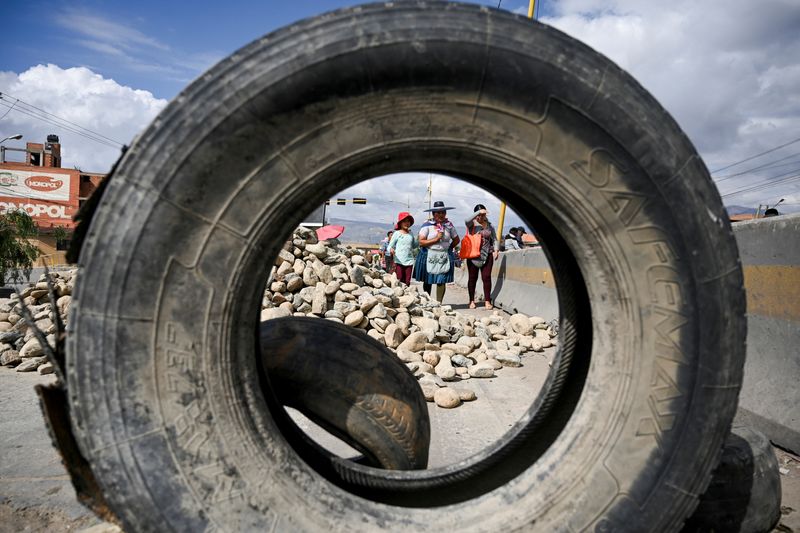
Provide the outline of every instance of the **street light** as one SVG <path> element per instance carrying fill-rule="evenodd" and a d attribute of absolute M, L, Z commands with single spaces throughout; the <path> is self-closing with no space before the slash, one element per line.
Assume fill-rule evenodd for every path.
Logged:
<path fill-rule="evenodd" d="M 18 140 L 22 139 L 23 135 L 21 134 L 16 134 L 9 136 L 1 140 L 0 139 L 0 144 L 8 140 Z"/>

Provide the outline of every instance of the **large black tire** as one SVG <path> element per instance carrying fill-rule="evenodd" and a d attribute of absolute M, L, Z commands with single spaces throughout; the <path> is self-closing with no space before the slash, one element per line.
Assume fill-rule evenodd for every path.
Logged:
<path fill-rule="evenodd" d="M 778 461 L 770 442 L 762 433 L 744 426 L 735 426 L 726 440 L 720 461 L 715 469 L 706 492 L 701 496 L 699 505 L 684 527 L 684 533 L 718 532 L 723 533 L 769 533 L 778 523 L 781 516 L 781 484 Z"/>
<path fill-rule="evenodd" d="M 307 20 L 260 39 L 224 60 L 182 92 L 138 139 L 122 160 L 94 217 L 79 259 L 83 270 L 75 289 L 68 341 L 68 387 L 76 437 L 116 513 L 128 530 L 340 530 L 514 530 L 675 531 L 694 509 L 716 463 L 736 407 L 744 357 L 745 307 L 737 250 L 721 200 L 700 158 L 674 121 L 634 80 L 605 58 L 558 31 L 511 14 L 473 5 L 397 3 L 353 8 Z M 256 331 L 266 265 L 304 213 L 358 180 L 404 170 L 435 170 L 480 184 L 508 202 L 542 238 L 554 269 L 561 308 L 560 350 L 543 392 L 514 429 L 495 446 L 453 466 L 417 472 L 396 472 L 353 465 L 333 473 L 323 470 L 276 425 L 257 378 Z"/>
<path fill-rule="evenodd" d="M 427 404 L 421 389 L 413 375 L 394 354 L 360 330 L 329 321 L 303 317 L 286 317 L 262 322 L 260 326 L 261 361 L 277 404 L 295 408 L 316 423 L 364 454 L 363 464 L 387 469 L 404 470 L 424 469 L 427 465 L 430 443 L 430 423 Z M 328 455 L 331 468 L 337 468 L 336 456 Z M 292 430 L 287 420 L 283 420 L 283 427 Z M 280 416 L 279 412 L 273 409 L 273 415 Z"/>

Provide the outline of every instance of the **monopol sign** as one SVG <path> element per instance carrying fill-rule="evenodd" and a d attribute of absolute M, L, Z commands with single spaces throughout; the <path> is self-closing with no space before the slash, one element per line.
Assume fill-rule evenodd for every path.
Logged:
<path fill-rule="evenodd" d="M 13 170 L 3 169 L 0 173 L 0 196 L 15 197 L 29 199 L 36 199 L 54 201 L 69 201 L 70 197 L 71 174 L 63 173 Z"/>
<path fill-rule="evenodd" d="M 0 214 L 4 214 L 12 211 L 24 211 L 34 219 L 50 219 L 54 221 L 71 221 L 72 217 L 72 207 L 64 205 L 38 203 L 24 202 L 0 201 Z"/>

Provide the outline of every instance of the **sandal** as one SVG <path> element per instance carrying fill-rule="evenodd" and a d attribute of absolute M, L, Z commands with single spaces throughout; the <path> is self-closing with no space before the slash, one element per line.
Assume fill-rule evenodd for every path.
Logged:
<path fill-rule="evenodd" d="M 485 302 L 485 307 L 487 310 L 491 310 L 493 309 L 493 305 L 489 302 Z"/>
<path fill-rule="evenodd" d="M 476 307 L 476 305 L 474 301 L 471 301 L 469 304 L 469 309 L 475 309 Z"/>

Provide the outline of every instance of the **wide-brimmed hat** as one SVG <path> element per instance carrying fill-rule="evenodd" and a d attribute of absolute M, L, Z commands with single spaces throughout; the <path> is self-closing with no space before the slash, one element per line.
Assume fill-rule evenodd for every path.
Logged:
<path fill-rule="evenodd" d="M 453 207 L 446 207 L 443 201 L 435 201 L 432 208 L 423 211 L 426 212 L 447 211 L 447 210 L 456 209 Z"/>
<path fill-rule="evenodd" d="M 410 217 L 412 226 L 414 223 L 414 219 L 412 215 L 408 212 L 400 212 L 398 215 L 397 221 L 395 225 L 395 229 L 399 229 L 399 223 L 405 219 Z"/>

